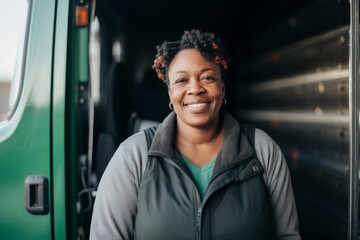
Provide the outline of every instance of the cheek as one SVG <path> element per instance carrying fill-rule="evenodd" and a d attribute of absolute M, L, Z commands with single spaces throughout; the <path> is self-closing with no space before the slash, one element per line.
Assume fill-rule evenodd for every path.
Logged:
<path fill-rule="evenodd" d="M 218 86 L 214 91 L 214 96 L 219 99 L 220 99 L 224 98 L 225 94 L 225 91 L 222 85 Z"/>
<path fill-rule="evenodd" d="M 180 96 L 180 92 L 175 89 L 172 89 L 168 91 L 169 96 L 170 100 L 173 104 L 177 103 L 181 97 Z"/>

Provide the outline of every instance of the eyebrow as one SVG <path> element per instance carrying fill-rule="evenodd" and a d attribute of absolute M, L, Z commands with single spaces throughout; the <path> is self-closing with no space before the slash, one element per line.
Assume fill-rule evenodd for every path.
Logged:
<path fill-rule="evenodd" d="M 200 72 L 202 73 L 210 70 L 216 72 L 214 68 L 203 68 L 205 69 L 201 69 Z M 188 73 L 184 70 L 180 70 L 176 72 L 173 74 L 184 73 Z"/>
<path fill-rule="evenodd" d="M 205 68 L 201 70 L 202 73 L 206 71 L 210 71 L 209 70 L 216 72 L 214 68 Z"/>

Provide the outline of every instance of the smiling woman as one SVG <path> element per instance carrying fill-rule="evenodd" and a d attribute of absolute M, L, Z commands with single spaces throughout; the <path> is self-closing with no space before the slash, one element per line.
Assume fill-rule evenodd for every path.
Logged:
<path fill-rule="evenodd" d="M 173 105 L 178 118 L 178 125 L 183 127 L 190 126 L 194 127 L 196 126 L 211 129 L 218 125 L 218 114 L 225 96 L 225 90 L 223 81 L 221 78 L 221 71 L 219 66 L 213 61 L 207 61 L 196 49 L 188 49 L 180 52 L 175 56 L 169 67 L 169 91 L 170 100 Z"/>
<path fill-rule="evenodd" d="M 225 94 L 224 81 L 221 79 L 220 66 L 216 64 L 214 60 L 206 60 L 197 49 L 187 49 L 179 52 L 171 62 L 168 73 L 169 77 L 169 91 L 170 100 L 174 107 L 177 117 L 177 133 L 176 144 L 179 150 L 191 159 L 194 164 L 200 167 L 204 166 L 216 156 L 221 146 L 222 140 L 222 131 L 219 127 L 219 113 Z M 201 129 L 201 138 L 205 138 L 209 143 L 207 147 L 201 147 L 202 143 L 193 145 L 191 142 L 195 140 L 193 133 L 195 129 Z M 208 137 L 203 136 L 203 133 L 207 133 Z"/>
<path fill-rule="evenodd" d="M 186 31 L 179 42 L 166 42 L 158 47 L 158 52 L 153 67 L 161 80 L 167 84 L 168 92 L 173 110 L 157 128 L 149 150 L 146 144 L 149 136 L 142 132 L 133 135 L 121 144 L 104 173 L 99 186 L 92 219 L 90 239 L 145 239 L 149 240 L 176 239 L 215 239 L 230 240 L 242 238 L 246 240 L 261 239 L 299 239 L 297 213 L 288 169 L 284 158 L 277 144 L 264 132 L 251 126 L 241 124 L 221 108 L 225 98 L 224 76 L 228 66 L 229 59 L 220 39 L 215 38 L 215 34 L 193 30 Z"/>

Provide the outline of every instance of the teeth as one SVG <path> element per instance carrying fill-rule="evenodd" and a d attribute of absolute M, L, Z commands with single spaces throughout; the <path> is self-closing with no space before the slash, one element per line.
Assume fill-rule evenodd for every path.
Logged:
<path fill-rule="evenodd" d="M 199 107 L 204 106 L 208 103 L 194 103 L 192 104 L 188 104 L 188 106 L 195 107 Z"/>

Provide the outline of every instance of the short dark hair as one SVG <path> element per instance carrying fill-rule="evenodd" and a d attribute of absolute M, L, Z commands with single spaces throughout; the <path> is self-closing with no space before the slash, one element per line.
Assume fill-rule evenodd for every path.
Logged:
<path fill-rule="evenodd" d="M 182 50 L 187 49 L 194 49 L 198 50 L 205 59 L 209 60 L 213 59 L 220 66 L 222 79 L 224 82 L 226 72 L 230 60 L 227 52 L 220 38 L 215 38 L 215 35 L 212 33 L 203 32 L 199 30 L 192 30 L 188 31 L 184 31 L 180 41 L 170 42 L 166 41 L 162 44 L 157 46 L 157 54 L 152 67 L 156 72 L 158 77 L 169 86 L 168 72 L 168 68 L 175 55 Z"/>

